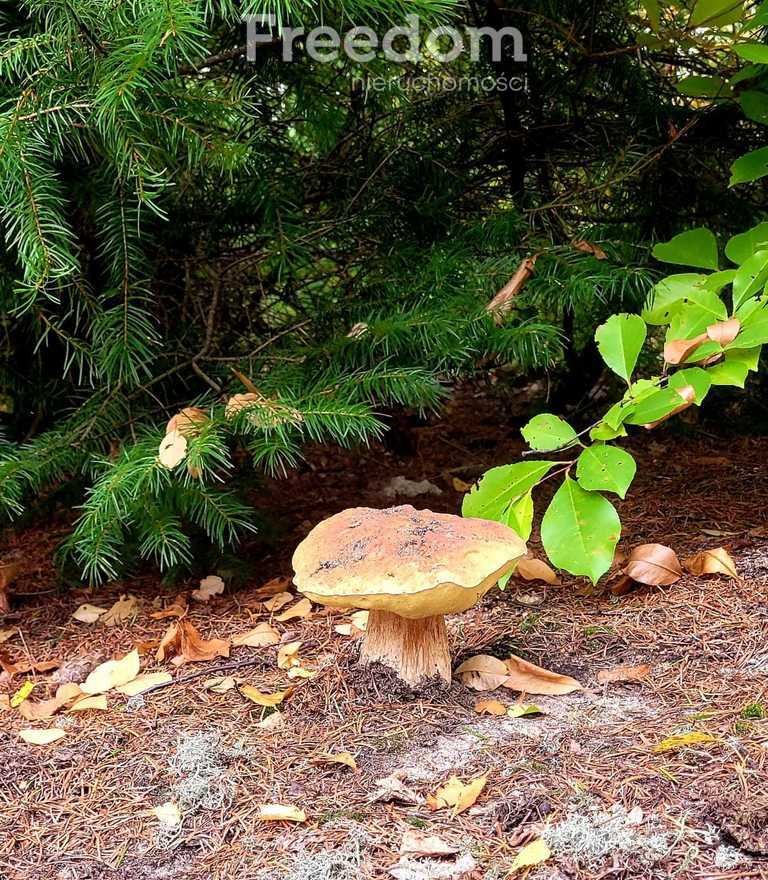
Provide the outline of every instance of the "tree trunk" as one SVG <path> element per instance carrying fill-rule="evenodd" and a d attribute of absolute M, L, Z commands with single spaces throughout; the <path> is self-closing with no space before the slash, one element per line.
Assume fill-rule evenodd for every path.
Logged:
<path fill-rule="evenodd" d="M 361 650 L 360 663 L 380 662 L 394 669 L 402 680 L 414 688 L 426 680 L 439 677 L 449 684 L 451 680 L 451 663 L 445 619 L 442 615 L 413 620 L 385 611 L 372 610 L 369 615 L 366 633 Z"/>

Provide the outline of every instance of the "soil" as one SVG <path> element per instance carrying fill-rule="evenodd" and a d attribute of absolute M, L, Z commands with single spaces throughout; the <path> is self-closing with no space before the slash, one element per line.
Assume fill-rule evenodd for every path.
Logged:
<path fill-rule="evenodd" d="M 356 450 L 309 449 L 303 469 L 262 485 L 254 500 L 270 522 L 269 533 L 242 548 L 251 573 L 206 604 L 191 602 L 188 617 L 205 638 L 226 638 L 270 619 L 285 641 L 301 640 L 300 661 L 315 677 L 290 681 L 277 664 L 277 648 L 233 648 L 231 657 L 177 667 L 154 661 L 154 648 L 170 622 L 150 617 L 196 582 L 165 584 L 149 569 L 97 591 L 62 586 L 51 561 L 73 513 L 58 509 L 46 524 L 6 534 L 4 553 L 23 563 L 2 629 L 19 629 L 0 648 L 6 666 L 59 660 L 59 671 L 1 675 L 0 692 L 14 693 L 27 677 L 37 683 L 31 699 L 42 700 L 61 682 L 138 646 L 146 671 L 171 671 L 173 683 L 136 698 L 109 693 L 109 710 L 59 714 L 48 721 L 27 722 L 16 709 L 0 710 L 0 876 L 5 880 L 233 880 L 338 880 L 447 877 L 493 880 L 508 876 L 521 845 L 550 833 L 553 855 L 529 873 L 533 878 L 670 878 L 714 880 L 768 877 L 766 836 L 768 764 L 768 437 L 718 437 L 694 424 L 661 429 L 629 441 L 638 461 L 638 476 L 627 500 L 618 504 L 624 528 L 622 549 L 650 541 L 671 545 L 682 559 L 702 549 L 725 546 L 736 562 L 740 579 L 684 576 L 670 587 L 639 587 L 622 595 L 564 576 L 558 586 L 512 580 L 504 592 L 493 590 L 477 607 L 448 619 L 455 664 L 474 654 L 517 655 L 579 680 L 584 689 L 562 696 L 523 696 L 509 690 L 478 694 L 457 681 L 412 692 L 384 668 L 357 666 L 358 640 L 335 631 L 350 615 L 315 607 L 312 617 L 279 623 L 264 608 L 258 590 L 272 577 L 288 577 L 292 550 L 314 523 L 346 507 L 409 503 L 442 512 L 458 511 L 463 487 L 488 467 L 517 459 L 523 409 L 494 389 L 462 387 L 441 417 L 412 421 L 384 444 Z M 465 782 L 486 774 L 486 785 L 474 806 L 459 815 L 430 809 L 426 799 L 454 773 Z M 282 705 L 279 726 L 259 726 L 274 712 L 249 702 L 236 688 L 219 694 L 205 688 L 206 680 L 228 673 L 268 694 L 295 686 Z M 136 617 L 111 627 L 74 621 L 70 615 L 84 601 L 106 608 L 127 592 L 139 599 Z M 460 851 L 456 858 L 400 860 L 402 835 L 414 829 L 441 837 Z M 474 704 L 484 698 L 537 704 L 542 713 L 518 718 L 479 715 Z M 442 494 L 387 499 L 387 488 L 395 477 L 430 481 Z M 637 683 L 599 684 L 599 670 L 649 663 L 649 678 Z M 304 823 L 262 822 L 257 813 L 263 804 L 295 805 L 307 813 Z M 66 736 L 45 747 L 23 743 L 18 730 L 61 726 Z M 152 808 L 181 798 L 186 798 L 180 826 L 164 828 Z M 668 750 L 658 748 L 668 736 L 693 731 L 711 735 L 702 742 Z M 399 779 L 417 803 L 382 795 L 382 778 Z M 355 756 L 357 770 L 327 758 L 342 751 Z M 530 550 L 541 553 L 536 534 Z"/>

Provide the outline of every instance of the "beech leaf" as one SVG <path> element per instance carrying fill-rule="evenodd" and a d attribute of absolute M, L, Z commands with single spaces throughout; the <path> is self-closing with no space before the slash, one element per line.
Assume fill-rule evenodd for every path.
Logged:
<path fill-rule="evenodd" d="M 264 622 L 259 624 L 253 629 L 240 633 L 232 637 L 232 645 L 236 647 L 244 646 L 253 647 L 266 647 L 275 645 L 279 643 L 281 637 L 279 632 L 268 623 Z"/>
<path fill-rule="evenodd" d="M 467 687 L 479 691 L 494 690 L 504 684 L 509 675 L 506 664 L 502 661 L 490 655 L 475 655 L 462 663 L 457 669 L 456 673 Z"/>
<path fill-rule="evenodd" d="M 48 729 L 23 729 L 19 731 L 19 735 L 25 742 L 35 745 L 46 745 L 54 742 L 60 739 L 66 735 L 66 731 L 60 728 L 52 728 Z"/>
<path fill-rule="evenodd" d="M 728 552 L 722 547 L 702 551 L 683 561 L 683 565 L 692 575 L 699 576 L 713 574 L 722 574 L 734 579 L 738 579 L 738 575 L 734 561 Z"/>
<path fill-rule="evenodd" d="M 79 606 L 72 615 L 73 619 L 86 624 L 91 624 L 97 621 L 102 615 L 107 614 L 109 609 L 98 607 L 87 603 Z"/>
<path fill-rule="evenodd" d="M 550 858 L 552 854 L 548 845 L 543 838 L 539 838 L 525 845 L 516 855 L 511 866 L 511 871 L 518 871 L 524 868 L 535 866 L 542 863 Z"/>
<path fill-rule="evenodd" d="M 636 682 L 645 680 L 650 673 L 651 667 L 645 664 L 634 666 L 618 666 L 610 669 L 600 670 L 597 674 L 597 680 L 601 683 L 613 683 Z"/>
<path fill-rule="evenodd" d="M 531 694 L 550 695 L 561 695 L 582 689 L 581 684 L 573 678 L 547 670 L 512 654 L 505 662 L 508 674 L 503 686 L 515 690 Z"/>
<path fill-rule="evenodd" d="M 274 618 L 280 622 L 286 622 L 295 619 L 301 619 L 306 618 L 311 615 L 311 602 L 307 597 L 299 601 L 295 604 L 278 615 Z"/>
<path fill-rule="evenodd" d="M 291 695 L 294 689 L 290 687 L 284 690 L 269 694 L 261 692 L 252 685 L 244 684 L 239 687 L 239 692 L 248 699 L 258 705 L 264 707 L 274 707 L 280 704 Z"/>
<path fill-rule="evenodd" d="M 527 554 L 518 560 L 516 567 L 514 571 L 514 575 L 529 581 L 542 581 L 551 585 L 559 585 L 560 582 L 556 574 L 550 566 L 543 561 L 536 558 L 529 554 Z"/>
<path fill-rule="evenodd" d="M 639 545 L 632 550 L 625 568 L 625 574 L 640 583 L 648 585 L 669 585 L 675 583 L 682 575 L 682 570 L 676 553 L 670 547 L 656 543 Z"/>
<path fill-rule="evenodd" d="M 101 664 L 94 669 L 80 686 L 84 694 L 96 695 L 105 693 L 109 690 L 133 680 L 139 674 L 140 666 L 139 652 L 135 649 L 118 660 L 111 660 Z"/>

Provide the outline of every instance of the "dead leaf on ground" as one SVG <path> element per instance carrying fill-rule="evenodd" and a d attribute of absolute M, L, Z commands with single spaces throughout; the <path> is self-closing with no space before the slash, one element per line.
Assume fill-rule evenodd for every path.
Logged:
<path fill-rule="evenodd" d="M 432 810 L 452 808 L 452 818 L 468 809 L 475 803 L 487 783 L 487 774 L 483 774 L 467 783 L 462 782 L 457 776 L 451 776 L 446 783 L 438 788 L 435 794 L 427 796 L 427 805 Z"/>
<path fill-rule="evenodd" d="M 4 629 L 0 629 L 0 644 L 2 644 L 15 636 L 19 633 L 18 627 L 11 627 Z"/>
<path fill-rule="evenodd" d="M 634 666 L 624 665 L 602 670 L 597 673 L 597 680 L 601 683 L 613 683 L 636 682 L 643 681 L 649 676 L 651 669 L 650 665 L 645 664 Z"/>
<path fill-rule="evenodd" d="M 302 640 L 287 643 L 279 648 L 277 658 L 277 666 L 281 669 L 287 670 L 301 665 L 301 660 L 299 656 L 299 652 L 302 644 Z"/>
<path fill-rule="evenodd" d="M 348 767 L 357 773 L 358 767 L 355 758 L 351 753 L 344 751 L 345 752 L 333 753 L 321 753 L 317 759 L 320 763 L 340 764 Z"/>
<path fill-rule="evenodd" d="M 255 598 L 263 600 L 285 591 L 291 586 L 291 578 L 287 577 L 277 577 L 271 579 L 257 589 L 254 593 Z"/>
<path fill-rule="evenodd" d="M 224 693 L 236 687 L 236 679 L 231 676 L 226 676 L 222 677 L 217 677 L 209 679 L 203 682 L 204 688 L 215 693 Z"/>
<path fill-rule="evenodd" d="M 352 613 L 350 617 L 350 622 L 341 624 L 334 626 L 334 631 L 342 635 L 356 637 L 364 633 L 367 629 L 369 612 L 364 610 Z"/>
<path fill-rule="evenodd" d="M 252 647 L 266 647 L 275 645 L 280 642 L 281 636 L 279 632 L 268 623 L 264 622 L 259 624 L 254 628 L 245 632 L 240 633 L 232 637 L 232 646 L 239 647 L 245 646 Z"/>
<path fill-rule="evenodd" d="M 309 617 L 312 609 L 310 600 L 307 597 L 299 601 L 295 604 L 278 615 L 274 618 L 280 622 L 286 622 L 295 619 L 303 619 Z"/>
<path fill-rule="evenodd" d="M 518 852 L 511 866 L 511 870 L 515 872 L 528 867 L 532 867 L 542 863 L 550 858 L 552 853 L 546 841 L 542 838 L 538 838 L 525 846 Z"/>
<path fill-rule="evenodd" d="M 192 598 L 200 602 L 208 602 L 211 598 L 224 592 L 225 584 L 221 577 L 214 575 L 210 575 L 200 580 L 199 584 L 199 588 L 191 593 Z"/>
<path fill-rule="evenodd" d="M 189 609 L 187 595 L 186 593 L 180 593 L 174 598 L 173 603 L 161 610 L 152 613 L 148 616 L 154 620 L 159 620 L 171 618 L 180 618 L 186 615 Z"/>
<path fill-rule="evenodd" d="M 551 585 L 559 585 L 560 582 L 554 570 L 545 562 L 530 555 L 526 555 L 519 559 L 514 574 L 529 581 L 533 580 L 546 582 Z"/>
<path fill-rule="evenodd" d="M 285 821 L 289 822 L 302 823 L 306 821 L 306 815 L 304 811 L 293 805 L 269 804 L 260 804 L 256 818 L 262 821 Z"/>
<path fill-rule="evenodd" d="M 251 701 L 260 706 L 267 707 L 274 707 L 280 704 L 293 693 L 294 688 L 290 687 L 282 691 L 271 693 L 263 693 L 253 686 L 246 684 L 242 684 L 238 689 L 241 694 Z"/>
<path fill-rule="evenodd" d="M 19 712 L 26 720 L 31 721 L 45 720 L 52 717 L 64 707 L 70 704 L 83 695 L 77 684 L 70 683 L 60 685 L 53 698 L 38 702 L 25 699 L 18 705 Z"/>
<path fill-rule="evenodd" d="M 75 620 L 87 624 L 95 623 L 101 616 L 108 613 L 109 609 L 100 607 L 86 603 L 79 606 L 71 616 Z"/>
<path fill-rule="evenodd" d="M 0 667 L 7 675 L 12 676 L 19 674 L 25 674 L 31 672 L 48 672 L 56 669 L 61 665 L 61 661 L 57 660 L 43 661 L 31 661 L 27 660 L 15 662 L 10 661 L 7 656 L 0 652 Z"/>
<path fill-rule="evenodd" d="M 395 774 L 375 780 L 377 788 L 371 802 L 397 802 L 408 805 L 418 805 L 424 801 L 417 792 L 411 788 L 405 785 L 401 778 Z"/>
<path fill-rule="evenodd" d="M 507 706 L 496 700 L 478 700 L 474 706 L 474 710 L 479 714 L 487 714 L 497 716 L 504 716 L 507 712 Z"/>
<path fill-rule="evenodd" d="M 706 332 L 708 338 L 724 347 L 734 341 L 740 332 L 741 324 L 738 319 L 734 318 L 728 320 L 720 321 L 708 326 Z"/>
<path fill-rule="evenodd" d="M 276 612 L 292 601 L 293 597 L 292 593 L 283 590 L 263 602 L 265 609 L 271 612 Z"/>
<path fill-rule="evenodd" d="M 582 685 L 572 677 L 556 673 L 538 666 L 517 656 L 513 655 L 504 662 L 509 675 L 502 686 L 530 694 L 551 695 L 561 695 L 582 689 Z"/>
<path fill-rule="evenodd" d="M 289 679 L 312 679 L 317 673 L 316 671 L 310 670 L 300 666 L 295 666 L 288 669 L 287 674 Z"/>
<path fill-rule="evenodd" d="M 158 453 L 158 458 L 161 465 L 167 469 L 173 469 L 186 458 L 188 443 L 186 438 L 179 430 L 174 430 L 167 433 L 162 440 L 159 446 Z"/>
<path fill-rule="evenodd" d="M 10 603 L 8 595 L 8 589 L 21 572 L 21 564 L 17 562 L 9 562 L 11 563 L 0 564 L 0 613 L 6 613 L 10 611 Z"/>
<path fill-rule="evenodd" d="M 452 487 L 456 492 L 461 493 L 465 493 L 469 492 L 472 488 L 474 484 L 460 479 L 454 476 L 451 481 Z"/>
<path fill-rule="evenodd" d="M 692 575 L 699 576 L 714 574 L 722 574 L 734 579 L 739 579 L 735 563 L 725 547 L 716 548 L 702 551 L 683 561 L 683 565 Z"/>
<path fill-rule="evenodd" d="M 659 544 L 645 544 L 635 547 L 631 552 L 624 573 L 637 582 L 649 585 L 671 585 L 682 577 L 682 569 L 676 553 L 670 547 Z"/>
<path fill-rule="evenodd" d="M 704 744 L 709 744 L 717 742 L 717 738 L 711 734 L 699 731 L 693 731 L 685 733 L 676 734 L 666 738 L 657 744 L 654 748 L 654 752 L 660 753 L 662 752 L 675 751 L 681 748 L 693 745 Z"/>
<path fill-rule="evenodd" d="M 430 858 L 450 856 L 458 853 L 460 848 L 446 842 L 436 835 L 428 835 L 416 829 L 408 829 L 403 835 L 400 847 L 400 854 L 420 858 Z"/>
<path fill-rule="evenodd" d="M 479 691 L 485 691 L 494 690 L 505 683 L 509 674 L 506 664 L 502 661 L 489 655 L 480 654 L 472 657 L 465 661 L 457 668 L 456 673 L 467 687 Z"/>
<path fill-rule="evenodd" d="M 106 694 L 99 694 L 97 695 L 84 697 L 78 700 L 70 706 L 68 712 L 78 712 L 92 710 L 106 711 L 108 708 Z"/>
<path fill-rule="evenodd" d="M 151 813 L 159 820 L 161 824 L 170 827 L 174 827 L 180 825 L 182 820 L 179 806 L 173 802 L 168 801 L 151 809 Z"/>
<path fill-rule="evenodd" d="M 518 703 L 511 706 L 507 709 L 506 715 L 511 718 L 518 718 L 533 717 L 545 714 L 541 708 L 534 704 L 526 704 Z"/>
<path fill-rule="evenodd" d="M 80 686 L 84 694 L 95 695 L 105 693 L 109 690 L 133 680 L 138 676 L 140 669 L 140 661 L 138 651 L 134 649 L 123 657 L 116 660 L 111 660 L 101 664 L 94 669 Z"/>
<path fill-rule="evenodd" d="M 134 596 L 129 594 L 127 595 L 121 595 L 118 601 L 113 604 L 113 605 L 101 619 L 102 623 L 106 626 L 113 626 L 125 622 L 134 618 L 138 613 L 138 599 Z"/>
<path fill-rule="evenodd" d="M 51 728 L 49 729 L 23 729 L 19 731 L 19 735 L 23 740 L 29 744 L 38 745 L 46 745 L 54 742 L 60 739 L 66 735 L 66 731 L 60 728 Z"/>
<path fill-rule="evenodd" d="M 229 657 L 230 649 L 229 641 L 217 638 L 207 640 L 203 638 L 191 622 L 186 619 L 181 619 L 175 623 L 171 624 L 161 640 L 156 653 L 156 661 L 161 662 L 167 658 L 171 658 L 171 662 L 178 666 L 188 662 L 209 661 L 219 656 Z"/>
<path fill-rule="evenodd" d="M 269 714 L 255 725 L 259 728 L 271 731 L 279 730 L 284 724 L 284 719 L 282 713 L 276 710 Z"/>
<path fill-rule="evenodd" d="M 173 680 L 171 674 L 165 671 L 143 673 L 125 684 L 116 687 L 115 690 L 127 696 L 131 697 L 145 692 L 151 688 L 159 684 L 164 684 Z"/>
<path fill-rule="evenodd" d="M 15 708 L 21 705 L 30 696 L 36 685 L 35 681 L 29 680 L 24 682 L 10 698 L 10 704 L 11 708 Z"/>

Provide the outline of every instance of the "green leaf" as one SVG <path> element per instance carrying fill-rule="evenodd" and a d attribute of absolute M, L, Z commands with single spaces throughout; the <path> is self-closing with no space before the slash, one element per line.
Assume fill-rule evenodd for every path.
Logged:
<path fill-rule="evenodd" d="M 629 383 L 630 377 L 646 339 L 647 330 L 645 322 L 639 315 L 625 314 L 618 314 L 612 316 L 596 330 L 595 339 L 602 358 L 609 368 Z"/>
<path fill-rule="evenodd" d="M 726 351 L 748 349 L 768 343 L 768 304 L 765 300 L 756 301 L 757 306 L 742 322 L 742 327 L 737 337 L 726 347 Z"/>
<path fill-rule="evenodd" d="M 690 386 L 694 388 L 696 397 L 694 403 L 699 406 L 709 391 L 713 383 L 711 378 L 710 371 L 699 367 L 691 367 L 679 371 L 673 374 L 669 380 L 669 387 L 680 390 L 686 386 Z"/>
<path fill-rule="evenodd" d="M 743 3 L 738 0 L 697 0 L 693 7 L 689 22 L 689 27 L 720 27 L 740 21 L 744 13 Z"/>
<path fill-rule="evenodd" d="M 651 395 L 634 406 L 626 420 L 626 424 L 643 425 L 652 423 L 667 416 L 684 403 L 683 399 L 673 387 L 667 387 L 658 390 Z"/>
<path fill-rule="evenodd" d="M 731 166 L 731 172 L 730 185 L 733 186 L 742 183 L 751 182 L 760 179 L 768 174 L 768 147 L 763 147 L 752 151 L 736 159 Z"/>
<path fill-rule="evenodd" d="M 636 473 L 636 464 L 634 458 L 626 451 L 617 447 L 600 444 L 595 444 L 583 450 L 578 459 L 576 473 L 579 484 L 586 490 L 601 490 L 614 492 L 623 499 Z"/>
<path fill-rule="evenodd" d="M 522 435 L 531 448 L 538 451 L 549 451 L 561 448 L 573 442 L 577 436 L 576 432 L 565 420 L 552 414 L 540 414 L 531 419 L 522 429 Z"/>
<path fill-rule="evenodd" d="M 577 482 L 566 476 L 544 515 L 541 526 L 541 536 L 543 545 L 549 558 L 554 565 L 576 575 L 586 575 L 594 583 L 610 568 L 621 530 L 619 517 L 613 505 L 599 493 L 584 490 Z"/>
<path fill-rule="evenodd" d="M 768 247 L 768 222 L 761 222 L 746 232 L 735 235 L 727 243 L 725 249 L 726 256 L 734 263 L 738 265 L 743 263 L 757 251 Z"/>
<path fill-rule="evenodd" d="M 733 283 L 733 303 L 734 309 L 738 309 L 746 300 L 752 297 L 763 288 L 768 280 L 768 250 L 759 250 L 746 260 L 737 270 Z"/>
<path fill-rule="evenodd" d="M 746 90 L 739 95 L 739 102 L 746 117 L 761 124 L 768 124 L 768 94 L 764 92 L 756 90 Z"/>
<path fill-rule="evenodd" d="M 502 522 L 511 528 L 525 541 L 529 539 L 532 529 L 534 510 L 532 490 L 524 495 L 512 502 L 502 518 Z"/>
<path fill-rule="evenodd" d="M 738 357 L 742 352 L 737 350 L 731 352 L 727 352 L 724 360 L 708 369 L 709 374 L 713 385 L 722 386 L 733 386 L 743 388 L 750 369 L 746 361 Z M 749 353 L 756 349 L 748 349 Z"/>
<path fill-rule="evenodd" d="M 700 302 L 704 305 L 712 302 L 711 294 L 732 280 L 731 270 L 727 272 L 718 272 L 708 276 L 700 274 L 686 273 L 668 276 L 656 284 L 652 293 L 641 314 L 647 324 L 662 325 L 670 322 L 678 308 L 687 301 Z"/>
<path fill-rule="evenodd" d="M 721 77 L 715 76 L 690 75 L 680 80 L 675 86 L 680 94 L 690 97 L 703 98 L 719 98 L 729 97 L 732 93 L 732 89 Z"/>
<path fill-rule="evenodd" d="M 641 0 L 641 4 L 645 11 L 651 26 L 654 31 L 658 31 L 660 26 L 660 12 L 658 0 Z"/>
<path fill-rule="evenodd" d="M 718 266 L 718 259 L 717 242 L 713 233 L 704 227 L 698 227 L 678 234 L 668 241 L 656 244 L 652 251 L 653 257 L 663 262 L 716 270 Z"/>
<path fill-rule="evenodd" d="M 738 44 L 733 47 L 734 52 L 741 58 L 750 62 L 762 64 L 768 64 L 768 45 L 760 43 L 743 43 Z"/>
<path fill-rule="evenodd" d="M 476 486 L 464 497 L 462 505 L 462 515 L 466 517 L 474 517 L 504 522 L 504 517 L 509 505 L 530 491 L 556 463 L 549 461 L 531 461 L 511 464 L 493 468 L 486 472 Z"/>
<path fill-rule="evenodd" d="M 710 324 L 727 319 L 727 308 L 724 302 L 715 294 L 710 291 L 698 293 L 695 301 L 681 303 L 675 311 L 667 332 L 666 341 L 692 338 L 704 332 Z"/>

